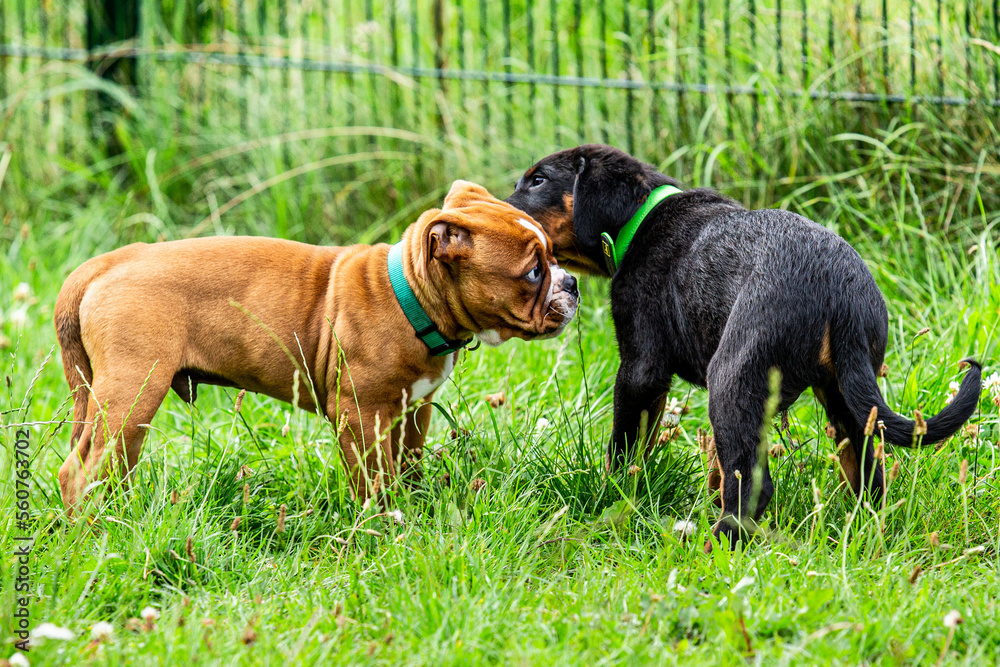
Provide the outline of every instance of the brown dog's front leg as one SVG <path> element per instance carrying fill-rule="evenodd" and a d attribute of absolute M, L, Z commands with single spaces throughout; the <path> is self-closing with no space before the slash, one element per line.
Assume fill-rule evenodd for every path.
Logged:
<path fill-rule="evenodd" d="M 341 401 L 340 415 L 327 413 L 337 431 L 345 467 L 348 474 L 352 490 L 359 501 L 363 502 L 387 488 L 396 475 L 396 468 L 393 453 L 393 423 L 399 415 L 399 407 L 390 405 L 373 406 L 365 405 L 360 407 L 352 401 Z"/>
<path fill-rule="evenodd" d="M 422 474 L 421 463 L 426 436 L 429 426 L 433 408 L 430 403 L 431 395 L 424 399 L 424 403 L 406 414 L 403 424 L 403 431 L 400 439 L 402 446 L 398 454 L 400 458 L 400 473 L 408 484 L 413 484 L 420 481 Z"/>

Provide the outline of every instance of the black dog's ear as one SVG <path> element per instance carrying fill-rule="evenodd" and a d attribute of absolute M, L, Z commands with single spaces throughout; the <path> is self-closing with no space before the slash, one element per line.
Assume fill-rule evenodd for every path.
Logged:
<path fill-rule="evenodd" d="M 576 202 L 578 193 L 580 178 L 587 165 L 587 159 L 582 155 L 577 158 L 577 165 L 572 192 L 573 201 Z M 577 220 L 576 216 L 575 205 L 574 207 L 574 227 L 575 229 Z M 576 232 L 578 236 L 580 232 Z"/>
<path fill-rule="evenodd" d="M 602 265 L 601 234 L 606 232 L 614 238 L 649 194 L 650 188 L 640 162 L 626 155 L 612 154 L 583 155 L 578 156 L 577 173 L 573 190 L 573 222 L 577 243 L 587 256 Z"/>

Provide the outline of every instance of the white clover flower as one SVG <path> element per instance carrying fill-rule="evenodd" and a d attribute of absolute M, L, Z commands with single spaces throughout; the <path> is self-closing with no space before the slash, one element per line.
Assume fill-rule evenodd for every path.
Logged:
<path fill-rule="evenodd" d="M 147 606 L 141 610 L 140 617 L 147 622 L 154 621 L 160 618 L 160 612 L 153 607 Z"/>
<path fill-rule="evenodd" d="M 986 378 L 984 383 L 986 388 L 988 389 L 993 396 L 1000 396 L 1000 373 L 994 372 Z"/>
<path fill-rule="evenodd" d="M 47 639 L 62 640 L 67 641 L 75 638 L 75 633 L 68 629 L 60 627 L 54 624 L 46 622 L 41 624 L 32 630 L 30 634 L 31 638 L 36 639 L 42 638 Z"/>
<path fill-rule="evenodd" d="M 394 509 L 387 512 L 387 515 L 391 518 L 398 524 L 403 525 L 404 523 L 404 518 L 402 512 L 398 509 Z"/>
<path fill-rule="evenodd" d="M 953 629 L 963 622 L 961 614 L 956 610 L 950 610 L 944 617 L 943 623 L 946 628 Z"/>
<path fill-rule="evenodd" d="M 665 428 L 676 428 L 680 425 L 679 407 L 677 412 L 671 411 L 665 411 L 660 422 L 661 426 Z"/>
<path fill-rule="evenodd" d="M 951 381 L 949 384 L 949 388 L 945 400 L 946 405 L 951 403 L 957 395 L 960 387 L 960 383 L 956 381 Z"/>
<path fill-rule="evenodd" d="M 673 526 L 673 531 L 680 534 L 681 538 L 685 538 L 691 536 L 695 531 L 696 526 L 694 522 L 687 520 L 677 520 Z"/>
<path fill-rule="evenodd" d="M 98 642 L 110 641 L 114 632 L 114 626 L 110 623 L 105 621 L 101 621 L 94 624 L 91 629 L 91 637 L 93 641 Z"/>
<path fill-rule="evenodd" d="M 10 313 L 8 320 L 11 326 L 15 329 L 23 328 L 27 321 L 27 307 L 21 307 Z"/>
<path fill-rule="evenodd" d="M 31 289 L 28 283 L 22 282 L 16 286 L 13 292 L 13 299 L 15 302 L 26 301 L 31 297 Z"/>
<path fill-rule="evenodd" d="M 30 663 L 27 658 L 21 652 L 15 652 L 8 660 L 9 664 L 13 667 L 30 667 Z"/>
<path fill-rule="evenodd" d="M 536 431 L 542 431 L 546 429 L 550 424 L 549 420 L 541 416 L 537 421 L 535 427 Z"/>

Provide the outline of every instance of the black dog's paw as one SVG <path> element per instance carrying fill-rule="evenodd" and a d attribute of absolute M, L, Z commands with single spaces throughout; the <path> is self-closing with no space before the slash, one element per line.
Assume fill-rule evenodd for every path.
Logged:
<path fill-rule="evenodd" d="M 758 532 L 758 527 L 754 521 L 745 516 L 742 522 L 734 515 L 727 513 L 721 517 L 711 532 L 721 546 L 726 547 L 730 550 L 735 550 L 738 543 L 742 542 L 744 546 L 750 542 Z M 705 552 L 709 553 L 712 549 L 712 541 L 708 540 L 705 546 Z"/>
<path fill-rule="evenodd" d="M 615 441 L 614 436 L 608 440 L 605 459 L 605 470 L 608 475 L 619 472 L 635 462 L 635 447 L 623 447 Z"/>

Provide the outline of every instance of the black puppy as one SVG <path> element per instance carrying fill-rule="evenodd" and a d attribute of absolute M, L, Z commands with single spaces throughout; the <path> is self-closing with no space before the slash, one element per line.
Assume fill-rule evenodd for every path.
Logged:
<path fill-rule="evenodd" d="M 676 182 L 614 147 L 586 145 L 549 155 L 527 170 L 507 201 L 531 215 L 545 227 L 555 245 L 555 255 L 562 264 L 611 277 L 611 304 L 621 360 L 614 392 L 614 425 L 607 452 L 607 469 L 616 470 L 635 456 L 644 412 L 654 432 L 673 375 L 709 389 L 709 409 L 721 475 L 722 518 L 713 531 L 726 534 L 731 544 L 754 525 L 743 517 L 758 519 L 774 493 L 765 455 L 760 461 L 758 452 L 772 367 L 781 372 L 780 410 L 787 409 L 808 386 L 826 410 L 838 441 L 851 440 L 841 453 L 841 465 L 855 494 L 865 486 L 876 500 L 884 490 L 883 467 L 864 431 L 874 406 L 887 442 L 904 446 L 914 445 L 914 422 L 895 413 L 885 404 L 876 379 L 887 345 L 887 310 L 880 291 L 861 257 L 844 239 L 800 216 L 784 210 L 750 210 L 707 188 L 677 192 Z M 970 368 L 952 402 L 928 421 L 920 444 L 927 445 L 953 435 L 977 408 L 982 372 L 976 360 L 966 359 Z M 650 195 L 668 194 L 644 218 L 624 252 L 630 221 Z M 617 266 L 605 259 L 620 254 Z"/>

